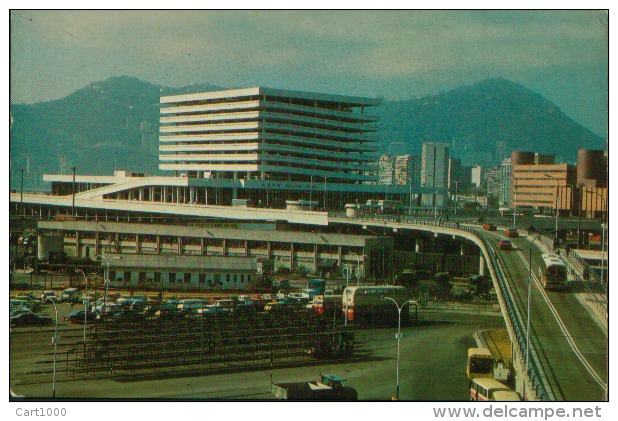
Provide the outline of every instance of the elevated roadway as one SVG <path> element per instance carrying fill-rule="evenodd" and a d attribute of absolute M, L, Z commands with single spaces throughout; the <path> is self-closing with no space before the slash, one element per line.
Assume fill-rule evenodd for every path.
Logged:
<path fill-rule="evenodd" d="M 531 317 L 531 357 L 542 372 L 545 399 L 572 401 L 599 401 L 604 399 L 608 377 L 608 330 L 577 290 L 577 282 L 571 282 L 567 292 L 546 291 L 541 287 L 538 272 L 542 260 L 541 255 L 547 252 L 537 240 L 532 247 L 531 261 L 532 267 L 532 280 L 530 313 Z M 478 244 L 484 239 L 487 246 L 496 251 L 497 261 L 506 277 L 506 281 L 519 314 L 525 319 L 527 312 L 528 279 L 530 270 L 528 262 L 532 238 L 525 236 L 511 240 L 514 246 L 514 250 L 504 251 L 498 249 L 498 242 L 505 236 L 498 232 L 488 232 L 474 226 L 463 226 L 458 229 L 452 224 L 440 224 L 423 220 L 400 221 L 396 220 L 345 218 L 330 218 L 329 222 L 379 227 L 385 230 L 402 229 L 424 230 L 438 234 L 459 236 L 473 241 Z M 517 338 L 511 338 L 515 344 Z"/>

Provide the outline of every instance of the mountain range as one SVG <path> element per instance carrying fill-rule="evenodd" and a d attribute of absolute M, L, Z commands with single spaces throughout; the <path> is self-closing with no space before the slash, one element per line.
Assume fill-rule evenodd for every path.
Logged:
<path fill-rule="evenodd" d="M 41 175 L 45 173 L 69 173 L 72 166 L 76 166 L 80 174 L 110 174 L 114 168 L 158 174 L 158 135 L 159 101 L 161 95 L 219 90 L 224 88 L 206 83 L 178 88 L 169 88 L 126 76 L 121 76 L 93 83 L 61 99 L 33 104 L 11 104 L 12 124 L 10 134 L 11 188 L 19 187 L 19 169 L 25 168 L 25 188 L 41 187 Z M 557 106 L 540 95 L 518 84 L 502 79 L 489 79 L 478 83 L 435 95 L 408 100 L 386 101 L 374 111 L 381 116 L 381 146 L 384 153 L 420 153 L 422 143 L 429 141 L 447 142 L 451 148 L 451 156 L 462 159 L 464 165 L 497 165 L 515 149 L 555 154 L 566 162 L 575 162 L 578 148 L 599 149 L 605 146 L 602 138 L 565 115 Z"/>

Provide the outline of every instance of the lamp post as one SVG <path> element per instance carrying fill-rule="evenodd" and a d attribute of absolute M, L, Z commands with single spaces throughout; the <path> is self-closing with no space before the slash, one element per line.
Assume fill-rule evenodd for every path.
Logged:
<path fill-rule="evenodd" d="M 84 306 L 84 326 L 83 337 L 84 345 L 85 347 L 86 339 L 87 317 L 88 305 L 87 289 L 88 287 L 88 279 L 85 273 L 80 269 L 76 269 L 75 273 L 81 273 L 83 276 L 85 280 L 85 285 Z"/>
<path fill-rule="evenodd" d="M 23 201 L 23 195 L 24 175 L 24 170 L 22 167 L 20 170 L 21 174 L 21 178 L 20 197 L 20 204 L 22 216 L 25 216 Z"/>
<path fill-rule="evenodd" d="M 558 213 L 559 215 L 558 208 L 559 188 L 559 180 L 558 178 L 548 174 L 544 174 L 545 177 L 554 179 L 556 182 L 556 189 L 555 210 L 555 235 L 556 241 L 558 238 Z"/>
<path fill-rule="evenodd" d="M 400 356 L 401 324 L 401 312 L 403 308 L 406 304 L 413 303 L 413 301 L 409 300 L 404 302 L 400 307 L 397 301 L 390 297 L 383 297 L 383 299 L 392 301 L 396 306 L 398 310 L 398 321 L 397 344 L 397 352 L 396 375 L 396 400 L 399 400 L 399 366 Z"/>
<path fill-rule="evenodd" d="M 517 178 L 514 178 L 514 187 L 513 194 L 514 192 L 513 205 L 513 227 L 515 228 L 517 227 L 516 223 L 516 219 L 517 199 Z"/>
<path fill-rule="evenodd" d="M 107 313 L 108 289 L 110 280 L 109 278 L 110 260 L 116 259 L 120 259 L 123 257 L 119 256 L 115 256 L 110 259 L 108 259 L 104 256 L 102 255 L 98 255 L 100 256 L 96 256 L 96 258 L 100 257 L 102 261 L 105 261 L 106 265 L 106 270 L 104 282 L 105 284 L 105 288 L 103 308 L 103 314 L 106 315 Z"/>
<path fill-rule="evenodd" d="M 75 216 L 75 191 L 76 175 L 76 171 L 77 167 L 74 166 L 70 168 L 73 172 L 72 187 L 72 216 Z"/>
<path fill-rule="evenodd" d="M 407 179 L 409 186 L 409 214 L 412 215 L 412 179 L 408 177 Z"/>
<path fill-rule="evenodd" d="M 54 299 L 50 300 L 54 307 L 55 317 L 55 326 L 54 335 L 52 338 L 52 343 L 54 346 L 53 374 L 52 383 L 52 398 L 56 398 L 55 382 L 56 384 L 56 373 L 57 351 L 57 347 L 59 340 L 57 335 L 58 321 L 58 312 L 59 308 L 56 304 Z"/>
<path fill-rule="evenodd" d="M 455 205 L 454 214 L 457 215 L 458 199 L 458 183 L 463 180 L 456 180 L 452 182 L 454 182 L 456 187 L 455 196 Z"/>

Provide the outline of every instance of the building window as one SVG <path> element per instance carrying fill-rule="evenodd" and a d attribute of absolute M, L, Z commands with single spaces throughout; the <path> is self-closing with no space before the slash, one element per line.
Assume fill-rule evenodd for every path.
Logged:
<path fill-rule="evenodd" d="M 116 271 L 112 271 L 110 270 L 108 274 L 108 280 L 112 282 L 116 281 Z"/>
<path fill-rule="evenodd" d="M 172 272 L 171 271 L 168 275 L 168 280 L 170 284 L 175 283 L 176 278 L 176 274 Z"/>
<path fill-rule="evenodd" d="M 160 283 L 161 281 L 161 273 L 159 272 L 155 272 L 154 275 L 154 282 L 156 283 Z"/>
<path fill-rule="evenodd" d="M 199 276 L 199 284 L 204 284 L 206 281 L 206 274 L 202 273 L 200 273 Z"/>
<path fill-rule="evenodd" d="M 184 282 L 186 283 L 190 283 L 191 281 L 191 274 L 189 273 L 184 273 Z"/>
<path fill-rule="evenodd" d="M 125 282 L 130 282 L 131 280 L 131 272 L 129 271 L 124 271 L 123 276 L 124 283 Z"/>
<path fill-rule="evenodd" d="M 230 283 L 230 274 L 226 274 L 226 283 Z"/>
<path fill-rule="evenodd" d="M 221 285 L 221 274 L 215 274 L 214 277 L 214 282 L 215 286 L 217 286 Z"/>
<path fill-rule="evenodd" d="M 240 277 L 240 282 L 243 283 L 244 283 L 244 274 L 241 274 Z"/>
<path fill-rule="evenodd" d="M 138 276 L 139 282 L 145 282 L 146 278 L 146 274 L 147 273 L 139 271 L 141 272 L 139 272 L 139 278 Z"/>
<path fill-rule="evenodd" d="M 237 276 L 235 273 L 233 276 L 233 282 L 236 284 L 238 280 L 237 281 Z"/>

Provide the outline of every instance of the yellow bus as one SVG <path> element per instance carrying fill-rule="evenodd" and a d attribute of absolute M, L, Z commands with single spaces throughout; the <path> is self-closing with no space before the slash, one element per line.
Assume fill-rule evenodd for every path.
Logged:
<path fill-rule="evenodd" d="M 494 358 L 490 350 L 486 348 L 469 348 L 468 351 L 467 366 L 466 371 L 469 382 L 476 378 L 493 378 Z"/>

